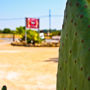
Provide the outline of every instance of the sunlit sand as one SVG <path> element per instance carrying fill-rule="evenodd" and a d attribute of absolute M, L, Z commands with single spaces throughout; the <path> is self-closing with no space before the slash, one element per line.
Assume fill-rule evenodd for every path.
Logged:
<path fill-rule="evenodd" d="M 41 48 L 36 47 L 38 48 L 31 47 L 33 48 L 29 47 L 15 47 L 8 45 L 1 45 L 0 48 L 0 88 L 4 85 L 6 85 L 8 89 L 9 90 L 21 90 L 19 89 L 24 90 L 56 90 L 56 78 L 57 70 L 58 54 L 58 49 L 60 48 L 54 47 L 55 48 L 47 47 L 49 48 L 44 47 L 46 48 L 39 47 Z"/>

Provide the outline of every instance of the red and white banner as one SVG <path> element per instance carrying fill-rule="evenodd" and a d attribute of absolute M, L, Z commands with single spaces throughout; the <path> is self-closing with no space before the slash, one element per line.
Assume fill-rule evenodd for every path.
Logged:
<path fill-rule="evenodd" d="M 31 29 L 31 28 L 34 29 L 39 29 L 39 19 L 31 18 L 26 18 L 26 28 Z"/>

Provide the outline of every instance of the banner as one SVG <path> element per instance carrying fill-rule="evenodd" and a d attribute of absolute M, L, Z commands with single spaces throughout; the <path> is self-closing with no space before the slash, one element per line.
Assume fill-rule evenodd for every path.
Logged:
<path fill-rule="evenodd" d="M 31 29 L 39 29 L 39 19 L 33 18 L 26 18 L 26 28 Z"/>

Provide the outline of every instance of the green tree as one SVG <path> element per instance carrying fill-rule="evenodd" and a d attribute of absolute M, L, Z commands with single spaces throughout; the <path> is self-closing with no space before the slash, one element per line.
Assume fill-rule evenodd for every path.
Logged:
<path fill-rule="evenodd" d="M 16 33 L 22 35 L 26 34 L 25 33 L 25 27 L 19 26 L 21 27 L 17 27 L 16 29 Z"/>
<path fill-rule="evenodd" d="M 61 34 L 61 30 L 56 30 L 58 31 L 53 31 L 51 32 L 52 36 L 60 36 Z"/>
<path fill-rule="evenodd" d="M 11 33 L 11 30 L 9 28 L 5 28 L 3 31 L 3 33 L 9 33 L 7 34 Z"/>
<path fill-rule="evenodd" d="M 1 33 L 4 31 L 0 30 L 0 34 Z"/>

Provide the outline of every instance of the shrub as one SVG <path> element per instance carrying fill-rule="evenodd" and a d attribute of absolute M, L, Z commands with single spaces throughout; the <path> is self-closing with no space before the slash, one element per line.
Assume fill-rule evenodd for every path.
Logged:
<path fill-rule="evenodd" d="M 35 44 L 36 43 L 40 43 L 42 41 L 40 37 L 39 38 L 39 33 L 35 31 L 31 30 L 27 30 L 27 43 L 31 43 Z M 26 39 L 24 38 L 26 37 L 22 35 L 22 40 Z"/>
<path fill-rule="evenodd" d="M 51 34 L 51 36 L 60 36 L 61 35 L 61 31 L 52 31 Z"/>

